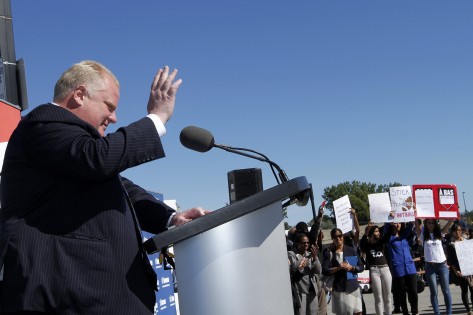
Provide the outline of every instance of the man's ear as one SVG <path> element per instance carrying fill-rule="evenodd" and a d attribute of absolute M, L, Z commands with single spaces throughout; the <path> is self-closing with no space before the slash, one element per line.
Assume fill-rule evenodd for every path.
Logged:
<path fill-rule="evenodd" d="M 87 97 L 87 91 L 85 86 L 81 85 L 74 90 L 73 97 L 74 100 L 77 105 L 82 106 L 84 102 L 84 98 Z"/>

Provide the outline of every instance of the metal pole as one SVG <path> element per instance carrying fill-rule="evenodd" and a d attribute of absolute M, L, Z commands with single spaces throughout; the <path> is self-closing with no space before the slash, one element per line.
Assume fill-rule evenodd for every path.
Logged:
<path fill-rule="evenodd" d="M 19 102 L 17 85 L 16 64 L 16 58 L 13 34 L 12 17 L 10 0 L 0 0 L 0 54 L 3 59 L 5 75 L 6 98 L 5 101 L 18 106 Z"/>
<path fill-rule="evenodd" d="M 465 199 L 465 192 L 463 192 L 462 191 L 464 204 L 465 210 L 463 211 L 467 212 L 466 204 Z"/>

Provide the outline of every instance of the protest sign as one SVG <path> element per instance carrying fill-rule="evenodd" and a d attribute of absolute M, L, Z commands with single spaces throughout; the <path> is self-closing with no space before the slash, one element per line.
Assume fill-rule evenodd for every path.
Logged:
<path fill-rule="evenodd" d="M 417 209 L 417 217 L 422 218 L 447 219 L 455 219 L 459 218 L 459 210 L 457 192 L 456 186 L 449 184 L 424 184 L 422 185 L 413 185 L 413 196 Z"/>
<path fill-rule="evenodd" d="M 352 230 L 353 226 L 353 220 L 351 216 L 351 204 L 348 195 L 347 195 L 334 201 L 333 202 L 335 216 L 337 227 L 343 232 L 341 233 L 346 233 Z"/>
<path fill-rule="evenodd" d="M 417 216 L 421 218 L 434 218 L 436 217 L 434 204 L 433 191 L 432 189 L 418 189 L 414 190 L 415 195 L 415 199 L 417 212 Z"/>
<path fill-rule="evenodd" d="M 398 187 L 390 187 L 391 206 L 394 213 L 394 217 L 393 222 L 411 222 L 415 220 L 415 215 L 413 205 L 412 191 L 410 186 L 402 186 Z"/>
<path fill-rule="evenodd" d="M 473 256 L 473 240 L 465 240 L 463 241 L 455 242 L 455 248 L 460 267 L 462 275 L 462 276 L 473 275 L 473 260 L 471 259 Z"/>
<path fill-rule="evenodd" d="M 381 193 L 371 194 L 368 195 L 370 215 L 370 221 L 376 223 L 392 222 L 394 217 L 390 216 L 391 210 L 391 204 L 389 195 L 386 191 L 385 193 Z"/>

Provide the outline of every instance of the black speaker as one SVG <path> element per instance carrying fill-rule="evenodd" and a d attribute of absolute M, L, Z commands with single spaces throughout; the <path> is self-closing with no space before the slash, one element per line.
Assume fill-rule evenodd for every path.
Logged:
<path fill-rule="evenodd" d="M 230 204 L 255 194 L 263 190 L 262 175 L 261 169 L 257 168 L 251 168 L 247 169 L 243 169 L 235 170 L 228 172 L 228 180 L 229 194 Z"/>

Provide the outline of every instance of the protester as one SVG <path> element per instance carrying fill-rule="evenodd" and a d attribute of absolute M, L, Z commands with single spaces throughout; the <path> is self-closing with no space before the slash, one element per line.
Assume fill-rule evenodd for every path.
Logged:
<path fill-rule="evenodd" d="M 471 237 L 470 232 L 470 228 L 467 227 L 469 226 L 464 225 L 466 226 L 462 227 L 463 238 L 468 239 L 472 238 Z"/>
<path fill-rule="evenodd" d="M 318 314 L 321 315 L 327 315 L 327 303 L 330 301 L 327 301 L 327 294 L 326 290 L 324 286 L 322 271 L 321 269 L 321 272 L 318 278 L 317 285 L 318 283 Z M 323 232 L 320 228 L 316 244 L 318 249 L 318 253 L 319 261 L 323 262 L 323 245 L 322 243 L 324 236 Z"/>
<path fill-rule="evenodd" d="M 357 213 L 356 209 L 352 208 L 350 208 L 351 218 L 352 216 L 353 222 L 353 227 L 352 231 L 350 231 L 344 234 L 344 245 L 353 246 L 351 247 L 355 248 L 358 254 L 361 259 L 361 263 L 364 265 L 365 264 L 360 247 L 359 248 L 360 242 L 360 227 L 357 215 Z M 366 307 L 364 301 L 363 294 L 361 294 L 362 304 L 362 315 L 366 315 Z"/>
<path fill-rule="evenodd" d="M 444 298 L 447 315 L 452 315 L 452 303 L 449 286 L 449 271 L 443 246 L 442 240 L 453 222 L 454 221 L 449 221 L 441 231 L 438 221 L 434 219 L 424 219 L 424 229 L 419 228 L 417 233 L 420 241 L 423 245 L 424 250 L 425 272 L 426 279 L 430 290 L 430 296 L 431 302 L 435 315 L 440 315 L 440 312 L 438 303 L 437 278 L 439 279 L 441 288 Z"/>
<path fill-rule="evenodd" d="M 466 310 L 469 315 L 473 314 L 468 297 L 468 290 L 470 293 L 471 302 L 473 303 L 473 287 L 470 285 L 473 285 L 473 276 L 463 276 L 459 263 L 456 249 L 455 248 L 455 243 L 461 242 L 465 240 L 462 234 L 462 226 L 458 223 L 454 223 L 451 228 L 450 233 L 452 237 L 452 241 L 447 247 L 447 259 L 451 269 L 454 275 L 453 280 L 455 284 L 460 286 L 461 290 L 461 298 Z"/>
<path fill-rule="evenodd" d="M 333 275 L 332 300 L 332 312 L 338 315 L 360 315 L 362 312 L 362 302 L 361 291 L 357 279 L 357 273 L 362 272 L 364 268 L 360 258 L 355 248 L 350 246 L 344 246 L 344 239 L 342 231 L 337 228 L 331 229 L 331 237 L 333 241 L 332 245 L 326 248 L 324 252 L 323 266 L 322 270 L 324 275 Z"/>
<path fill-rule="evenodd" d="M 316 239 L 314 244 L 318 250 L 318 255 L 320 263 L 323 259 L 322 248 L 323 250 L 322 241 L 324 236 L 323 232 L 320 228 L 324 212 L 324 203 L 319 208 L 313 224 L 309 232 L 309 239 L 312 243 L 312 238 L 315 237 Z M 320 268 L 320 273 L 316 275 L 317 282 L 318 288 L 318 315 L 327 315 L 327 300 L 325 288 L 324 289 L 322 278 L 322 271 Z"/>
<path fill-rule="evenodd" d="M 316 246 L 310 244 L 308 236 L 302 233 L 298 233 L 294 239 L 294 251 L 288 252 L 290 266 L 289 266 L 292 284 L 293 296 L 299 301 L 296 301 L 295 314 L 298 315 L 314 315 L 318 314 L 318 297 L 317 299 L 318 289 L 316 275 L 321 273 L 321 265 L 317 254 L 318 250 Z"/>
<path fill-rule="evenodd" d="M 322 219 L 324 212 L 324 207 L 323 205 L 319 207 L 317 216 L 316 216 L 313 224 L 310 229 L 307 223 L 301 221 L 297 223 L 295 227 L 291 228 L 289 231 L 293 230 L 295 234 L 296 233 L 302 233 L 309 237 L 310 245 L 315 245 L 318 250 L 318 254 L 321 254 L 322 249 L 322 245 L 323 233 L 320 227 Z M 323 287 L 322 275 L 321 272 L 315 275 L 316 281 L 318 288 L 318 313 L 321 315 L 325 315 L 327 311 L 327 302 L 325 289 Z M 320 261 L 323 257 L 319 257 Z"/>
<path fill-rule="evenodd" d="M 381 237 L 380 228 L 372 222 L 369 222 L 361 241 L 361 248 L 364 253 L 366 253 L 366 260 L 370 273 L 371 287 L 375 301 L 375 309 L 377 315 L 392 315 L 392 301 L 391 297 L 392 279 L 391 273 L 389 269 L 388 263 L 384 254 L 384 238 Z"/>
<path fill-rule="evenodd" d="M 296 232 L 296 228 L 295 227 L 291 227 L 288 231 L 286 237 L 286 243 L 287 251 L 292 251 L 293 249 L 293 245 L 294 237 Z"/>
<path fill-rule="evenodd" d="M 353 222 L 354 229 L 352 232 L 352 236 L 353 246 L 355 247 L 359 247 L 360 233 L 360 227 L 359 223 L 356 209 L 352 208 L 350 209 Z"/>
<path fill-rule="evenodd" d="M 175 81 L 177 70 L 170 72 L 167 66 L 156 74 L 152 83 L 147 109 L 149 115 L 113 133 L 105 134 L 107 127 L 117 121 L 116 111 L 119 99 L 119 83 L 113 74 L 101 64 L 93 61 L 83 61 L 66 70 L 56 84 L 54 91 L 54 102 L 37 107 L 22 119 L 11 137 L 6 150 L 2 173 L 0 232 L 0 264 L 3 268 L 3 287 L 0 297 L 0 314 L 125 314 L 153 314 L 155 302 L 156 276 L 143 249 L 140 228 L 152 233 L 164 231 L 168 226 L 182 224 L 207 213 L 199 207 L 179 214 L 119 174 L 127 169 L 165 156 L 160 138 L 165 132 L 164 124 L 170 119 L 174 111 L 175 97 L 182 80 Z"/>
<path fill-rule="evenodd" d="M 302 221 L 296 224 L 294 233 L 297 234 L 304 234 L 308 237 L 311 244 L 315 244 L 317 239 L 318 231 L 320 227 L 320 220 L 316 219 L 311 229 L 309 229 L 309 227 L 307 223 Z"/>
<path fill-rule="evenodd" d="M 407 238 L 413 229 L 414 224 L 411 222 L 406 225 L 398 223 L 385 224 L 383 233 L 387 247 L 389 252 L 393 281 L 398 291 L 401 310 L 404 315 L 408 315 L 409 313 L 406 300 L 406 292 L 411 308 L 412 315 L 418 315 L 417 275 L 415 265 L 412 257 L 410 251 L 409 243 Z"/>

